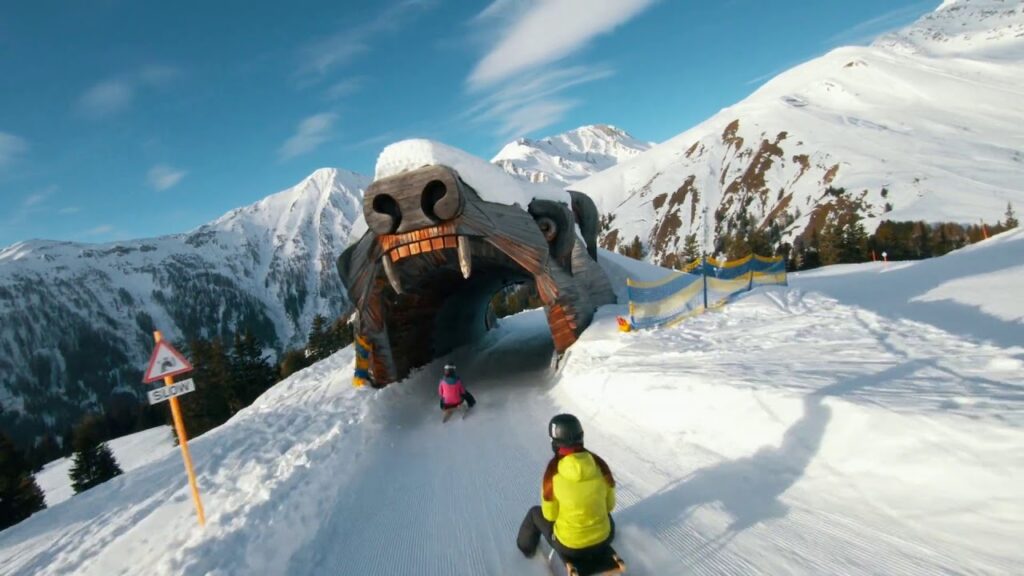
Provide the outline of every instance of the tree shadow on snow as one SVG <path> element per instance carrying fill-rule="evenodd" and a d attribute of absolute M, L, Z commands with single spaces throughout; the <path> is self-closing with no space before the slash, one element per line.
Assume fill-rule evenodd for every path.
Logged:
<path fill-rule="evenodd" d="M 690 565 L 713 555 L 739 533 L 759 523 L 783 517 L 788 513 L 788 507 L 778 499 L 801 478 L 820 448 L 831 414 L 830 408 L 822 402 L 824 398 L 842 396 L 894 379 L 910 375 L 928 362 L 913 359 L 877 373 L 859 376 L 832 384 L 805 396 L 803 415 L 785 431 L 780 446 L 762 448 L 750 456 L 704 468 L 623 510 L 616 518 L 622 525 L 633 525 L 660 535 L 684 523 L 696 508 L 704 504 L 718 503 L 733 519 L 726 531 L 687 553 Z"/>

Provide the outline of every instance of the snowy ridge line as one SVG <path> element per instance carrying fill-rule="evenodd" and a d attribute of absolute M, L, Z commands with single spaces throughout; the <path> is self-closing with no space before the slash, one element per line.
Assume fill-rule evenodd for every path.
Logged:
<path fill-rule="evenodd" d="M 513 176 L 531 182 L 545 182 L 570 187 L 572 183 L 634 157 L 651 147 L 651 143 L 639 141 L 623 130 L 609 125 L 592 125 L 583 127 L 540 140 L 521 138 L 505 146 L 491 161 Z"/>

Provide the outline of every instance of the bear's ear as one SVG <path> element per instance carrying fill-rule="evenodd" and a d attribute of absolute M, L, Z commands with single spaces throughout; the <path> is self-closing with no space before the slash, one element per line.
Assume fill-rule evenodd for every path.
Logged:
<path fill-rule="evenodd" d="M 550 256 L 567 272 L 572 274 L 572 250 L 575 242 L 574 219 L 571 211 L 565 204 L 548 200 L 533 200 L 529 206 L 528 211 L 535 221 L 548 243 Z"/>
<path fill-rule="evenodd" d="M 576 224 L 578 224 L 586 245 L 588 253 L 593 260 L 597 261 L 597 240 L 600 217 L 597 207 L 593 200 L 585 194 L 580 192 L 569 190 L 572 201 L 572 208 L 574 215 Z"/>

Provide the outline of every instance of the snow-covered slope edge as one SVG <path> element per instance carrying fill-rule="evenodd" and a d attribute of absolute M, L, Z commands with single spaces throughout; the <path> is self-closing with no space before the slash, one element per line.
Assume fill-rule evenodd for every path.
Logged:
<path fill-rule="evenodd" d="M 840 48 L 779 75 L 742 102 L 725 109 L 707 121 L 631 159 L 573 185 L 593 197 L 606 217 L 602 244 L 610 250 L 638 236 L 650 249 L 652 262 L 668 262 L 682 250 L 687 233 L 702 241 L 706 225 L 712 230 L 711 242 L 744 228 L 770 229 L 787 242 L 820 226 L 831 213 L 855 211 L 865 217 L 869 232 L 883 219 L 965 222 L 994 221 L 1002 217 L 1008 201 L 1024 206 L 1024 190 L 1019 185 L 1024 168 L 1024 85 L 1024 2 L 992 0 L 954 0 L 899 33 L 887 36 L 873 46 Z M 825 193 L 829 186 L 846 189 L 844 197 Z"/>
<path fill-rule="evenodd" d="M 152 330 L 159 329 L 176 342 L 186 336 L 225 337 L 241 326 L 251 330 L 270 347 L 278 349 L 303 341 L 315 313 L 336 316 L 347 301 L 335 268 L 336 256 L 346 247 L 354 221 L 361 217 L 361 198 L 369 179 L 350 172 L 323 168 L 294 187 L 232 212 L 191 232 L 157 238 L 94 245 L 30 240 L 0 250 L 0 399 L 4 429 L 23 439 L 55 426 L 58 434 L 84 410 L 95 409 L 115 392 L 141 395 L 140 375 L 152 344 Z"/>

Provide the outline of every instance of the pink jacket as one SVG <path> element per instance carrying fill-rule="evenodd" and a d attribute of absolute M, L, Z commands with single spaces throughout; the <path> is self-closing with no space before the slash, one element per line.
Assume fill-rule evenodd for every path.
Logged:
<path fill-rule="evenodd" d="M 446 405 L 455 405 L 463 402 L 462 395 L 466 391 L 460 379 L 453 380 L 446 378 L 442 378 L 439 384 L 438 392 Z"/>

